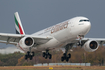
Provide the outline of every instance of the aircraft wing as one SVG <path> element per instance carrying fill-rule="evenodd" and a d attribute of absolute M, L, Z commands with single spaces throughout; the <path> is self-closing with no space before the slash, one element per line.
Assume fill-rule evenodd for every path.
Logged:
<path fill-rule="evenodd" d="M 102 46 L 104 43 L 105 45 L 105 38 L 83 38 L 81 41 L 82 45 L 85 45 L 83 44 L 89 40 L 92 40 L 96 41 Z M 78 42 L 80 40 L 78 39 L 75 40 L 71 42 L 75 43 L 74 44 Z"/>
<path fill-rule="evenodd" d="M 82 41 L 85 41 L 92 40 L 96 41 L 100 44 L 101 43 L 105 44 L 105 38 L 83 38 Z"/>
<path fill-rule="evenodd" d="M 35 43 L 40 44 L 46 43 L 47 42 L 51 39 L 53 38 L 49 36 L 40 36 L 26 35 L 16 34 L 12 34 L 0 33 L 0 43 L 12 44 L 16 45 L 20 40 L 21 38 L 26 37 L 30 37 L 34 39 Z"/>

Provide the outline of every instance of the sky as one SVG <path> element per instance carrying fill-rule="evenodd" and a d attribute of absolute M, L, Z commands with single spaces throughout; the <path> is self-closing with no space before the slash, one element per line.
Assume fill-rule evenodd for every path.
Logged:
<path fill-rule="evenodd" d="M 91 24 L 91 28 L 90 32 L 84 37 L 99 38 L 105 38 L 105 6 L 105 0 L 0 0 L 0 33 L 15 33 L 15 29 L 14 14 L 16 12 L 18 12 L 23 26 L 24 30 L 26 34 L 31 34 L 41 30 L 48 27 L 56 24 L 61 22 L 72 18 L 78 16 L 82 16 L 86 17 L 90 20 Z M 0 44 L 0 46 L 4 47 L 5 46 L 4 44 Z M 10 46 L 12 45 L 7 45 Z"/>

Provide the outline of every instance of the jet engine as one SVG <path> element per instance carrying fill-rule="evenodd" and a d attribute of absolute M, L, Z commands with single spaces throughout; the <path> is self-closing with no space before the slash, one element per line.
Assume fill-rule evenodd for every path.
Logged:
<path fill-rule="evenodd" d="M 84 50 L 88 52 L 92 52 L 97 50 L 99 46 L 98 42 L 93 40 L 88 40 L 83 46 Z"/>
<path fill-rule="evenodd" d="M 19 46 L 24 48 L 28 48 L 33 46 L 34 44 L 34 39 L 30 37 L 23 37 L 19 42 Z"/>

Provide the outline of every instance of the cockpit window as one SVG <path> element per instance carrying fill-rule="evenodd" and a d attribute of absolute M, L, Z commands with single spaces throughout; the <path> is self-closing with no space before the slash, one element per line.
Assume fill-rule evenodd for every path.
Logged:
<path fill-rule="evenodd" d="M 88 20 L 81 20 L 78 22 L 84 22 L 82 21 L 89 22 L 89 20 Z"/>

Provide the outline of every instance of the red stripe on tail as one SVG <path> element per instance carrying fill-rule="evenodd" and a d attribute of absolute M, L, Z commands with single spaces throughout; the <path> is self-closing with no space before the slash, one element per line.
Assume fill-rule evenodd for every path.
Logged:
<path fill-rule="evenodd" d="M 21 27 L 19 23 L 18 22 L 20 33 L 21 34 L 23 34 L 22 28 Z"/>

